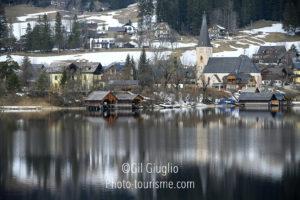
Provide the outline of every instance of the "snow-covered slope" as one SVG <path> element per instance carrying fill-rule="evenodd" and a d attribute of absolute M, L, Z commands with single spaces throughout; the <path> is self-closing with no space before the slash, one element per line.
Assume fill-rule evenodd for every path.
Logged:
<path fill-rule="evenodd" d="M 20 39 L 20 37 L 26 33 L 27 24 L 29 23 L 30 24 L 32 28 L 36 25 L 38 17 L 43 15 L 45 14 L 49 16 L 50 15 L 55 15 L 59 11 L 62 15 L 62 23 L 68 32 L 69 31 L 72 23 L 71 19 L 73 15 L 69 11 L 61 10 L 55 10 L 51 9 L 48 11 L 29 14 L 22 16 L 18 16 L 16 22 L 12 24 L 13 26 L 13 32 L 14 36 L 18 39 Z M 87 12 L 78 16 L 79 21 L 98 23 L 101 27 L 104 23 L 108 28 L 108 26 L 113 27 L 120 26 L 124 25 L 118 20 L 123 17 L 119 15 L 121 15 L 125 13 L 131 13 L 138 9 L 136 4 L 133 4 L 126 8 L 114 11 L 103 12 L 99 13 L 93 13 Z M 55 21 L 53 16 L 50 21 L 51 26 L 54 27 Z M 137 22 L 132 24 L 137 25 Z M 134 21 L 136 20 L 131 20 Z"/>
<path fill-rule="evenodd" d="M 261 33 L 259 32 L 264 33 L 285 33 L 287 32 L 283 29 L 283 25 L 280 23 L 274 23 L 276 24 L 272 24 L 272 26 L 264 27 L 265 28 L 260 28 L 256 29 L 248 30 L 241 31 L 241 32 L 254 34 L 257 33 Z"/>
<path fill-rule="evenodd" d="M 108 52 L 86 53 L 69 55 L 53 56 L 44 56 L 38 57 L 40 56 L 29 57 L 30 59 L 32 64 L 43 64 L 47 66 L 49 66 L 52 62 L 61 61 L 65 61 L 84 60 L 82 59 L 87 60 L 91 62 L 98 62 L 102 64 L 104 66 L 106 66 L 114 62 L 125 62 L 127 55 L 129 55 L 134 58 L 135 61 L 138 61 L 141 53 L 140 51 L 132 51 L 128 52 L 124 51 L 119 51 L 121 52 Z M 11 55 L 12 59 L 19 63 L 20 65 L 22 62 L 23 56 L 15 55 Z M 171 51 L 166 51 L 161 54 L 162 59 L 167 58 L 167 56 L 171 54 Z M 146 52 L 147 58 L 151 60 L 154 56 L 154 52 Z M 6 56 L 0 56 L 0 61 L 4 61 L 6 60 Z"/>
<path fill-rule="evenodd" d="M 246 55 L 250 57 L 257 52 L 260 46 L 258 45 L 254 45 L 250 44 L 248 48 L 242 49 L 244 48 L 236 48 L 236 50 L 234 51 L 226 51 L 217 53 L 213 53 L 213 56 L 216 57 L 237 57 L 241 55 Z M 196 64 L 196 50 L 188 50 L 184 52 L 181 57 L 181 62 L 185 65 L 192 66 Z M 280 46 L 282 45 L 286 47 L 286 49 L 291 49 L 289 48 L 293 45 L 295 45 L 297 49 L 300 49 L 300 41 L 296 42 L 290 42 L 270 43 L 266 43 L 263 45 L 268 46 Z"/>

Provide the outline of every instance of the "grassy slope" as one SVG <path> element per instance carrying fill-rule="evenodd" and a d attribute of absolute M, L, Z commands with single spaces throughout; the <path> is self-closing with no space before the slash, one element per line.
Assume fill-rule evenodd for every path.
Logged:
<path fill-rule="evenodd" d="M 6 6 L 5 8 L 6 16 L 10 23 L 11 22 L 15 22 L 17 21 L 16 17 L 18 17 L 23 16 L 28 14 L 44 12 L 51 11 L 55 10 L 55 9 L 50 7 L 46 8 L 35 7 L 30 5 L 24 4 L 19 4 L 21 5 L 10 6 Z"/>

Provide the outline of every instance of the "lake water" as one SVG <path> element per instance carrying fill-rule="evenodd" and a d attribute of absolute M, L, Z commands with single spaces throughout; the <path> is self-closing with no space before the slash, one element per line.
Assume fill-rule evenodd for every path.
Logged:
<path fill-rule="evenodd" d="M 214 109 L 198 110 L 171 110 L 147 112 L 131 114 L 126 113 L 110 114 L 88 113 L 84 111 L 65 111 L 45 113 L 0 113 L 0 199 L 32 199 L 36 200 L 51 199 L 106 199 L 110 200 L 119 199 L 161 199 L 165 200 L 188 199 L 206 199 L 210 200 L 243 199 L 300 199 L 300 111 L 293 110 L 284 112 L 254 111 L 243 111 L 228 109 Z"/>

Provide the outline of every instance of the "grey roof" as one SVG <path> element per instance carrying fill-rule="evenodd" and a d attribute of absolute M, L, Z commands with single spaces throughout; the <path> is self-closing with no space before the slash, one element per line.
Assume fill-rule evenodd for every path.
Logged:
<path fill-rule="evenodd" d="M 80 70 L 82 74 L 83 73 L 94 73 L 98 74 L 102 72 L 103 69 L 101 63 L 83 62 L 76 62 L 69 61 L 71 62 L 57 62 L 51 63 L 51 65 L 47 68 L 47 72 L 50 73 L 62 73 L 65 69 L 69 69 Z"/>
<path fill-rule="evenodd" d="M 257 66 L 253 63 L 249 57 L 243 55 L 239 57 L 215 57 L 209 58 L 209 59 L 208 63 L 204 69 L 203 73 L 260 73 L 260 71 Z"/>
<path fill-rule="evenodd" d="M 129 92 L 125 92 L 119 91 L 121 92 L 115 92 L 114 94 L 117 98 L 119 100 L 133 100 L 139 96 L 140 96 L 140 95 Z"/>
<path fill-rule="evenodd" d="M 109 91 L 95 91 L 91 93 L 85 100 L 88 101 L 100 101 L 104 99 L 109 93 L 112 93 Z"/>
<path fill-rule="evenodd" d="M 285 53 L 286 53 L 286 47 L 284 46 L 261 46 L 259 49 L 257 54 L 263 54 L 267 51 L 272 51 L 270 52 L 275 53 L 279 56 Z"/>
<path fill-rule="evenodd" d="M 207 22 L 206 14 L 204 12 L 202 19 L 202 24 L 200 32 L 199 40 L 198 42 L 198 46 L 203 47 L 209 47 L 213 46 L 211 45 L 208 31 Z"/>
<path fill-rule="evenodd" d="M 241 93 L 239 97 L 239 101 L 270 101 L 272 99 L 273 93 L 256 93 L 248 92 L 244 92 L 242 93 Z"/>
<path fill-rule="evenodd" d="M 283 71 L 285 69 L 282 67 L 267 67 L 261 70 L 262 80 L 281 80 L 285 79 L 285 75 Z"/>
<path fill-rule="evenodd" d="M 105 66 L 104 67 L 105 71 L 106 71 L 112 68 L 113 67 L 118 71 L 122 70 L 124 68 L 125 64 L 125 62 L 115 62 L 111 63 L 109 65 Z"/>

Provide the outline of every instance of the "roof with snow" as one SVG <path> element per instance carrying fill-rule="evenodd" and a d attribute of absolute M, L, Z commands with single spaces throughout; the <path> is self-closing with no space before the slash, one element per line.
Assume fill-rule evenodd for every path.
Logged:
<path fill-rule="evenodd" d="M 135 94 L 130 92 L 120 91 L 118 92 L 114 92 L 114 94 L 117 98 L 117 99 L 122 101 L 123 100 L 133 100 L 137 98 L 144 99 L 141 95 Z"/>
<path fill-rule="evenodd" d="M 211 45 L 208 31 L 207 22 L 206 15 L 204 12 L 202 19 L 202 24 L 201 28 L 200 33 L 198 44 L 198 46 L 203 47 L 209 47 L 213 46 Z"/>
<path fill-rule="evenodd" d="M 102 63 L 95 63 L 84 61 L 76 61 L 74 62 L 55 62 L 50 65 L 51 66 L 47 68 L 47 72 L 50 73 L 61 73 L 65 70 L 71 70 L 75 71 L 79 70 L 82 73 L 87 73 L 100 74 L 103 72 L 103 68 L 101 64 Z"/>
<path fill-rule="evenodd" d="M 251 60 L 248 56 L 243 55 L 239 57 L 213 57 L 209 58 L 208 64 L 206 66 L 203 73 L 260 73 L 260 71 L 258 68 Z"/>
<path fill-rule="evenodd" d="M 105 99 L 106 96 L 112 93 L 110 92 L 112 91 L 95 91 L 93 92 L 84 100 L 89 101 L 97 101 Z"/>

